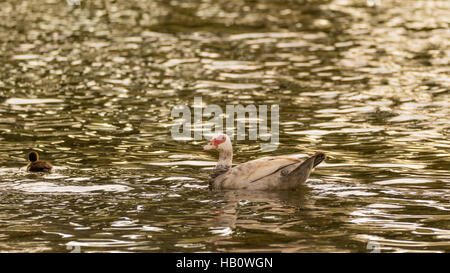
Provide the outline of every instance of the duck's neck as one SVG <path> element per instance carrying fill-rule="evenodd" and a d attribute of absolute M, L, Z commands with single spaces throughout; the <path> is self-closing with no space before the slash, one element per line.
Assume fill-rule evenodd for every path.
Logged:
<path fill-rule="evenodd" d="M 231 168 L 232 164 L 232 160 L 233 154 L 232 150 L 220 150 L 219 153 L 219 158 L 218 162 L 216 166 L 216 169 L 226 169 Z"/>

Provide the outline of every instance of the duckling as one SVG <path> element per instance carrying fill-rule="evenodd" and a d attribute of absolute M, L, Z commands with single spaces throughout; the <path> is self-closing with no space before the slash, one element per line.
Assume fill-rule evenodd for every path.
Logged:
<path fill-rule="evenodd" d="M 28 158 L 30 162 L 27 167 L 27 171 L 32 172 L 50 172 L 52 169 L 52 164 L 46 161 L 39 160 L 39 155 L 37 152 L 33 151 L 28 154 Z"/>

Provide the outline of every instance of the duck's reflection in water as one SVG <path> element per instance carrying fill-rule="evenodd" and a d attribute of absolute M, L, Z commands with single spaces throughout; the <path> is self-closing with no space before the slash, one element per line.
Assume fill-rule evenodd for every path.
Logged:
<path fill-rule="evenodd" d="M 308 212 L 308 208 L 307 188 L 304 186 L 294 191 L 275 191 L 271 192 L 263 191 L 254 191 L 238 190 L 218 192 L 213 192 L 213 194 L 221 195 L 224 203 L 216 212 L 217 216 L 211 219 L 211 225 L 210 229 L 213 234 L 217 235 L 214 239 L 216 245 L 231 245 L 245 243 L 239 239 L 241 235 L 246 234 L 247 238 L 252 237 L 256 240 L 264 240 L 265 234 L 269 233 L 283 237 L 297 240 L 307 235 L 302 232 L 296 231 L 295 226 L 301 225 L 304 217 Z M 259 244 L 257 242 L 244 242 L 250 246 L 250 250 L 252 244 Z M 274 240 L 274 246 L 278 244 Z"/>

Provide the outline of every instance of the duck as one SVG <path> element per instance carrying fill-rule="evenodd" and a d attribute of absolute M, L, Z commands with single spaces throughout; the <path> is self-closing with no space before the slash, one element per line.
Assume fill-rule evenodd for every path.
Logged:
<path fill-rule="evenodd" d="M 27 167 L 27 171 L 32 172 L 49 172 L 52 170 L 53 166 L 52 164 L 46 161 L 40 160 L 39 159 L 39 155 L 36 151 L 32 151 L 28 154 L 28 158 L 30 162 Z"/>
<path fill-rule="evenodd" d="M 218 162 L 212 171 L 209 178 L 209 188 L 212 190 L 239 190 L 243 189 L 250 190 L 291 190 L 296 189 L 307 180 L 316 166 L 326 159 L 325 153 L 319 152 L 303 160 L 294 155 L 292 156 L 270 156 L 250 161 L 232 167 L 233 151 L 232 143 L 229 136 L 225 134 L 220 134 L 215 136 L 203 147 L 205 151 L 213 150 L 217 150 L 219 154 Z"/>

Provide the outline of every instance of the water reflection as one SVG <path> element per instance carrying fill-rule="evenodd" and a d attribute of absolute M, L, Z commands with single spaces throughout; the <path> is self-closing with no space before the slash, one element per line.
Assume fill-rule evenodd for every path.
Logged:
<path fill-rule="evenodd" d="M 199 251 L 368 252 L 367 242 L 378 242 L 382 252 L 429 251 L 449 251 L 449 151 L 450 81 L 448 76 L 450 7 L 446 1 L 358 1 L 324 0 L 288 2 L 264 0 L 250 3 L 239 1 L 117 1 L 104 5 L 105 1 L 83 1 L 81 6 L 69 6 L 63 1 L 3 1 L 0 5 L 0 17 L 3 64 L 0 70 L 0 251 L 70 252 L 79 247 L 81 252 Z M 315 171 L 305 188 L 289 193 L 210 192 L 207 188 L 207 174 L 217 158 L 201 151 L 203 142 L 170 138 L 171 108 L 178 104 L 192 105 L 195 96 L 202 96 L 203 104 L 280 104 L 280 146 L 273 154 L 311 154 L 319 150 L 327 153 L 328 161 Z M 26 153 L 34 148 L 56 166 L 54 173 L 45 176 L 25 173 Z M 239 141 L 234 145 L 236 164 L 265 155 L 255 141 Z"/>

